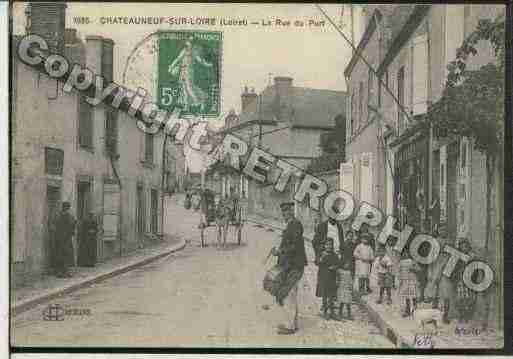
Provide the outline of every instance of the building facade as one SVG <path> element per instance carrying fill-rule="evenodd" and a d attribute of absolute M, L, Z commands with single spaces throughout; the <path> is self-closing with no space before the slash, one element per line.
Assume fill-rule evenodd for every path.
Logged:
<path fill-rule="evenodd" d="M 305 169 L 310 164 L 311 160 L 321 155 L 320 141 L 322 134 L 329 132 L 335 127 L 335 116 L 345 113 L 345 92 L 315 89 L 293 86 L 293 79 L 289 77 L 276 76 L 272 85 L 268 86 L 259 94 L 245 88 L 241 96 L 241 110 L 238 120 L 224 130 L 234 134 L 253 146 L 257 146 L 301 169 Z M 223 187 L 228 188 L 233 184 L 235 188 L 241 188 L 248 198 L 248 210 L 253 213 L 276 218 L 281 218 L 279 203 L 292 200 L 297 184 L 291 179 L 288 188 L 281 193 L 274 190 L 271 184 L 261 184 L 254 182 L 249 182 L 243 177 L 233 178 Z"/>
<path fill-rule="evenodd" d="M 12 64 L 12 106 L 11 110 L 12 150 L 11 196 L 12 216 L 11 260 L 13 285 L 17 286 L 36 280 L 43 274 L 50 273 L 52 268 L 53 224 L 64 201 L 71 202 L 71 213 L 80 221 L 89 212 L 94 212 L 101 229 L 98 239 L 98 260 L 110 258 L 144 245 L 147 237 L 161 233 L 159 216 L 161 212 L 161 171 L 162 135 L 147 135 L 138 129 L 134 119 L 125 114 L 100 105 L 94 107 L 88 104 L 83 96 L 73 90 L 69 93 L 63 91 L 63 83 L 53 79 L 20 61 L 15 50 L 19 39 L 18 35 L 13 39 Z M 113 57 L 115 46 L 112 40 L 96 36 L 87 36 L 84 42 L 73 29 L 65 29 L 66 4 L 34 3 L 28 7 L 27 34 L 38 34 L 44 37 L 50 36 L 50 48 L 63 54 L 71 61 L 84 65 L 110 82 L 114 79 Z"/>
<path fill-rule="evenodd" d="M 357 50 L 375 69 L 371 71 L 358 55 L 354 56 L 346 70 L 349 100 L 347 136 L 347 152 L 352 161 L 345 165 L 353 170 L 348 171 L 346 182 L 350 182 L 357 198 L 361 200 L 370 199 L 385 212 L 397 216 L 401 225 L 409 224 L 418 232 L 430 233 L 436 229 L 455 246 L 461 238 L 468 238 L 475 252 L 500 272 L 502 236 L 498 235 L 493 243 L 487 244 L 486 206 L 472 205 L 478 203 L 485 204 L 487 176 L 485 155 L 474 149 L 472 139 L 463 137 L 443 138 L 434 133 L 425 119 L 432 104 L 439 100 L 445 87 L 448 63 L 455 59 L 457 50 L 465 39 L 476 27 L 480 19 L 496 17 L 506 10 L 500 5 L 369 5 L 366 29 Z M 495 292 L 500 285 L 480 297 L 475 317 L 483 319 L 487 314 L 491 324 L 500 310 L 502 297 Z M 496 59 L 489 43 L 480 42 L 475 56 L 469 60 L 467 69 L 475 69 Z M 369 154 L 373 165 L 365 172 L 358 154 Z M 500 215 L 496 215 L 494 220 L 501 229 Z M 437 268 L 429 268 L 429 276 L 437 272 Z M 502 214 L 501 207 L 494 211 Z"/>

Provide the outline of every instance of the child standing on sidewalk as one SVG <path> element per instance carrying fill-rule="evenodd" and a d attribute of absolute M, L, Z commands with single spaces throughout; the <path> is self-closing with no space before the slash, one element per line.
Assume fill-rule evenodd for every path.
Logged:
<path fill-rule="evenodd" d="M 385 247 L 381 244 L 380 244 L 377 251 L 377 255 L 375 263 L 378 276 L 379 298 L 376 304 L 381 304 L 383 301 L 383 295 L 386 291 L 387 299 L 386 305 L 392 304 L 391 295 L 391 289 L 393 285 L 392 267 L 393 265 L 391 258 L 386 254 Z"/>
<path fill-rule="evenodd" d="M 334 251 L 333 239 L 327 238 L 324 248 L 319 260 L 319 289 L 323 302 L 324 317 L 327 319 L 335 319 L 334 310 L 334 304 L 337 293 L 337 270 L 340 264 L 340 259 Z M 330 313 L 328 314 L 328 309 Z"/>
<path fill-rule="evenodd" d="M 337 271 L 337 298 L 339 302 L 339 320 L 343 318 L 343 311 L 344 305 L 346 305 L 347 311 L 347 319 L 352 321 L 351 311 L 352 297 L 353 281 L 351 269 L 351 260 L 348 261 L 343 259 L 340 267 Z"/>
<path fill-rule="evenodd" d="M 416 308 L 417 282 L 416 273 L 419 269 L 417 263 L 412 260 L 408 255 L 408 251 L 404 249 L 399 265 L 399 278 L 400 282 L 399 287 L 399 296 L 401 300 L 402 304 L 404 304 L 404 310 L 402 316 L 407 317 L 411 316 Z"/>
<path fill-rule="evenodd" d="M 369 277 L 371 269 L 371 265 L 374 259 L 374 254 L 373 250 L 369 244 L 370 234 L 365 233 L 360 237 L 361 243 L 356 247 L 354 252 L 355 264 L 355 275 L 358 280 L 359 288 L 359 292 L 362 294 L 366 294 L 370 292 L 369 283 Z"/>

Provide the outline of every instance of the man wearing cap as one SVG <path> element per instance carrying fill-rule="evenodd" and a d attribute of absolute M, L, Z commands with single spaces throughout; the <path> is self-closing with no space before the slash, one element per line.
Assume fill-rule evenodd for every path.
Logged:
<path fill-rule="evenodd" d="M 55 263 L 56 275 L 59 277 L 72 277 L 68 270 L 69 266 L 74 265 L 74 255 L 72 239 L 75 231 L 76 221 L 72 214 L 68 213 L 71 207 L 69 202 L 63 202 L 62 207 L 62 211 L 57 219 L 56 224 L 55 253 Z"/>
<path fill-rule="evenodd" d="M 278 326 L 278 334 L 282 334 L 287 335 L 295 333 L 298 329 L 298 288 L 307 262 L 303 236 L 303 226 L 294 216 L 294 202 L 285 202 L 280 205 L 283 217 L 286 223 L 286 227 L 282 234 L 282 238 L 281 243 L 278 249 L 273 248 L 273 254 L 278 256 L 278 265 L 281 269 L 281 276 L 280 286 L 276 294 L 276 299 L 282 313 L 282 317 L 285 323 Z"/>

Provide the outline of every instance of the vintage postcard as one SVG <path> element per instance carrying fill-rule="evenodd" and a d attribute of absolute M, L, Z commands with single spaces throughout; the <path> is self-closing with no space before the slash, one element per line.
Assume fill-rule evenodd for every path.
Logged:
<path fill-rule="evenodd" d="M 10 205 L 10 345 L 14 348 L 102 348 L 437 349 L 503 349 L 504 343 L 504 293 L 504 140 L 506 5 L 494 4 L 308 4 L 16 2 L 11 4 Z"/>

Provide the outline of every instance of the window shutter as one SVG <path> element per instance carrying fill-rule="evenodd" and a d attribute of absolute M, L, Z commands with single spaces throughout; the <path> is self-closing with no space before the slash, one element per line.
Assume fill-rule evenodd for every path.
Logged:
<path fill-rule="evenodd" d="M 372 153 L 363 153 L 361 157 L 361 169 L 360 173 L 361 193 L 360 200 L 372 204 L 373 204 L 373 189 L 372 166 Z"/>
<path fill-rule="evenodd" d="M 458 203 L 457 207 L 458 215 L 457 221 L 458 225 L 458 236 L 462 237 L 466 237 L 468 233 L 468 226 L 470 210 L 470 162 L 470 147 L 468 138 L 464 137 L 460 140 L 459 149 L 459 157 L 458 174 Z"/>
<path fill-rule="evenodd" d="M 119 152 L 117 150 L 118 134 L 117 113 L 113 111 L 108 110 L 106 114 L 106 132 L 105 139 L 106 153 L 115 155 Z"/>
<path fill-rule="evenodd" d="M 79 145 L 83 147 L 89 148 L 93 148 L 93 133 L 92 135 L 93 127 L 93 107 L 86 102 L 84 97 L 80 96 L 79 100 Z"/>
<path fill-rule="evenodd" d="M 440 225 L 442 226 L 447 220 L 447 146 L 443 145 L 440 149 L 440 199 L 439 197 L 440 203 Z"/>
<path fill-rule="evenodd" d="M 149 163 L 153 163 L 154 155 L 154 139 L 152 134 L 146 133 L 145 136 L 145 161 Z"/>
<path fill-rule="evenodd" d="M 341 163 L 340 166 L 340 189 L 349 193 L 354 196 L 354 167 L 352 162 L 347 162 L 345 163 Z"/>
<path fill-rule="evenodd" d="M 360 155 L 357 154 L 353 155 L 353 163 L 354 173 L 353 180 L 354 178 L 353 185 L 353 191 L 355 199 L 359 201 L 360 199 L 360 192 L 361 194 L 360 185 L 360 165 L 359 156 Z"/>
<path fill-rule="evenodd" d="M 413 114 L 416 115 L 426 113 L 427 109 L 427 94 L 428 72 L 428 64 L 427 41 L 427 35 L 422 35 L 417 37 L 413 41 L 413 93 L 412 98 Z"/>
<path fill-rule="evenodd" d="M 140 161 L 145 161 L 145 149 L 146 135 L 145 133 L 141 131 L 137 131 L 140 135 L 139 135 L 140 141 L 139 145 L 140 149 L 139 155 L 140 153 Z"/>

